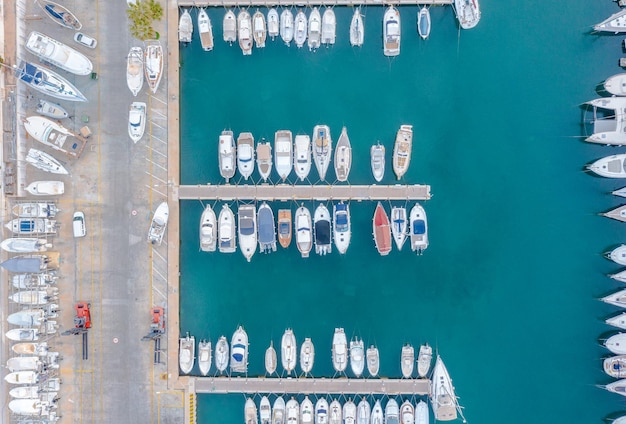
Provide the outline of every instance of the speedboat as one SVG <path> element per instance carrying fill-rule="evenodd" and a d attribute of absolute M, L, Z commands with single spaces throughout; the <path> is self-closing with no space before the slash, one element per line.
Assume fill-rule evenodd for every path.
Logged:
<path fill-rule="evenodd" d="M 372 172 L 374 177 L 377 182 L 381 181 L 384 175 L 385 167 L 385 147 L 378 142 L 377 144 L 372 146 L 370 150 Z"/>
<path fill-rule="evenodd" d="M 315 424 L 328 424 L 328 418 L 329 406 L 327 401 L 325 397 L 321 397 L 316 401 L 315 408 L 315 421 L 314 419 Z"/>
<path fill-rule="evenodd" d="M 24 121 L 24 126 L 29 135 L 41 143 L 56 150 L 63 152 L 73 158 L 79 157 L 85 145 L 85 140 L 76 136 L 76 135 L 58 123 L 42 116 L 29 116 Z"/>
<path fill-rule="evenodd" d="M 231 347 L 230 366 L 231 372 L 242 373 L 246 373 L 248 365 L 248 336 L 242 326 L 239 326 L 233 335 L 231 342 Z"/>
<path fill-rule="evenodd" d="M 379 357 L 379 352 L 376 346 L 372 345 L 367 349 L 366 354 L 366 360 L 368 371 L 372 377 L 376 377 L 378 375 L 380 362 Z"/>
<path fill-rule="evenodd" d="M 605 322 L 606 324 L 622 329 L 626 330 L 626 312 L 613 317 L 606 319 Z"/>
<path fill-rule="evenodd" d="M 62 100 L 83 102 L 87 101 L 86 97 L 73 85 L 66 79 L 55 72 L 40 65 L 34 65 L 28 62 L 22 61 L 14 73 L 17 79 L 32 88 L 40 92 Z"/>
<path fill-rule="evenodd" d="M 218 218 L 218 223 L 219 251 L 222 253 L 232 253 L 236 251 L 236 230 L 234 214 L 227 204 L 224 204 Z"/>
<path fill-rule="evenodd" d="M 265 47 L 265 43 L 267 35 L 266 24 L 265 17 L 261 11 L 257 10 L 254 14 L 252 18 L 253 26 L 253 38 L 257 49 Z"/>
<path fill-rule="evenodd" d="M 278 212 L 278 240 L 280 244 L 283 248 L 289 247 L 292 237 L 292 224 L 291 209 L 280 209 Z"/>
<path fill-rule="evenodd" d="M 7 318 L 7 322 L 11 324 L 25 327 L 39 325 L 43 323 L 45 319 L 46 320 L 53 317 L 48 315 L 43 309 L 26 309 L 10 314 Z M 58 316 L 58 314 L 54 314 L 53 313 L 54 317 Z"/>
<path fill-rule="evenodd" d="M 418 33 L 422 39 L 428 39 L 431 29 L 431 19 L 429 9 L 424 6 L 418 11 L 417 22 L 417 27 Z"/>
<path fill-rule="evenodd" d="M 321 43 L 321 17 L 319 11 L 317 7 L 313 7 L 309 17 L 308 24 L 308 46 L 311 51 L 313 51 L 319 48 Z"/>
<path fill-rule="evenodd" d="M 300 414 L 299 412 L 300 408 L 299 403 L 293 397 L 286 403 L 286 412 L 287 424 L 299 424 Z"/>
<path fill-rule="evenodd" d="M 47 271 L 58 268 L 58 259 L 61 255 L 57 252 L 50 252 L 47 254 L 32 254 L 15 256 L 1 263 L 0 266 L 10 272 L 17 273 L 37 273 Z M 40 299 L 44 295 L 44 299 L 47 299 L 45 292 L 41 293 L 42 292 L 18 292 L 11 295 L 11 298 L 20 303 L 30 303 L 28 300 L 31 296 L 26 295 L 33 295 L 32 297 L 36 298 L 35 294 L 39 293 Z M 48 290 L 58 290 L 56 288 Z M 46 301 L 40 303 L 48 303 Z M 16 300 L 18 299 L 25 299 L 23 300 Z"/>
<path fill-rule="evenodd" d="M 332 141 L 329 127 L 326 125 L 315 125 L 313 132 L 313 158 L 321 180 L 324 181 L 328 167 L 330 163 L 332 151 Z"/>
<path fill-rule="evenodd" d="M 429 421 L 430 417 L 429 416 L 428 405 L 424 400 L 420 400 L 416 406 L 415 411 L 415 418 L 416 424 L 429 424 Z"/>
<path fill-rule="evenodd" d="M 600 215 L 617 220 L 622 222 L 626 222 L 626 205 L 623 205 L 604 213 L 601 213 Z"/>
<path fill-rule="evenodd" d="M 606 258 L 611 260 L 618 264 L 626 266 L 626 245 L 623 244 L 618 247 L 614 249 L 610 252 L 605 254 Z"/>
<path fill-rule="evenodd" d="M 89 75 L 93 70 L 93 64 L 85 55 L 66 45 L 48 36 L 32 30 L 27 39 L 25 45 L 26 49 L 43 61 L 47 62 L 76 75 Z"/>
<path fill-rule="evenodd" d="M 607 390 L 614 393 L 624 396 L 626 396 L 626 379 L 622 379 L 609 384 L 603 387 Z"/>
<path fill-rule="evenodd" d="M 414 424 L 415 420 L 415 413 L 413 405 L 407 400 L 401 405 L 400 412 L 400 424 Z"/>
<path fill-rule="evenodd" d="M 217 369 L 220 373 L 224 372 L 228 366 L 229 362 L 229 347 L 228 342 L 225 336 L 221 336 L 218 341 L 215 348 L 215 365 Z"/>
<path fill-rule="evenodd" d="M 350 42 L 352 46 L 362 46 L 364 41 L 364 26 L 363 19 L 361 13 L 360 7 L 356 7 L 353 16 L 351 20 L 350 29 Z"/>
<path fill-rule="evenodd" d="M 240 205 L 238 209 L 238 233 L 239 243 L 242 253 L 249 263 L 256 250 L 257 240 L 257 231 L 256 210 L 254 205 Z"/>
<path fill-rule="evenodd" d="M 46 249 L 52 245 L 45 239 L 33 238 L 6 238 L 0 243 L 0 247 L 4 250 L 8 252 L 17 253 L 23 253 L 42 252 L 48 250 Z"/>
<path fill-rule="evenodd" d="M 356 424 L 371 424 L 371 408 L 369 403 L 364 396 L 357 406 L 357 411 Z"/>
<path fill-rule="evenodd" d="M 307 258 L 312 247 L 312 221 L 310 212 L 305 206 L 301 206 L 296 210 L 295 216 L 296 244 L 303 258 Z"/>
<path fill-rule="evenodd" d="M 602 158 L 587 166 L 589 170 L 600 176 L 608 178 L 626 178 L 626 154 L 616 154 L 618 155 L 613 155 Z"/>
<path fill-rule="evenodd" d="M 314 222 L 314 240 L 316 253 L 323 256 L 332 252 L 331 237 L 331 223 L 329 211 L 322 203 L 315 209 L 313 224 Z"/>
<path fill-rule="evenodd" d="M 275 133 L 275 162 L 277 172 L 283 181 L 287 179 L 293 167 L 292 160 L 292 133 L 288 130 L 280 130 Z"/>
<path fill-rule="evenodd" d="M 129 113 L 128 130 L 129 135 L 132 141 L 136 143 L 141 139 L 143 135 L 145 130 L 146 110 L 146 103 L 142 102 L 133 102 L 130 107 Z"/>
<path fill-rule="evenodd" d="M 360 377 L 362 374 L 364 369 L 365 359 L 364 344 L 362 339 L 356 338 L 350 341 L 350 365 L 353 373 L 356 377 Z"/>
<path fill-rule="evenodd" d="M 286 406 L 284 400 L 282 396 L 278 396 L 275 400 L 273 404 L 272 411 L 272 424 L 286 424 Z"/>
<path fill-rule="evenodd" d="M 461 28 L 466 29 L 470 29 L 475 27 L 478 23 L 481 17 L 481 14 L 478 0 L 455 0 L 454 5 L 454 9 L 456 13 Z"/>
<path fill-rule="evenodd" d="M 205 8 L 200 8 L 198 14 L 198 27 L 202 49 L 205 51 L 211 51 L 214 46 L 214 40 L 212 26 L 211 21 Z"/>
<path fill-rule="evenodd" d="M 372 220 L 373 228 L 373 234 L 376 248 L 380 255 L 384 256 L 388 255 L 392 248 L 391 241 L 391 232 L 389 219 L 385 210 L 380 201 L 378 203 Z"/>
<path fill-rule="evenodd" d="M 256 405 L 252 399 L 251 398 L 247 398 L 245 404 L 244 410 L 245 424 L 258 424 L 257 410 Z"/>
<path fill-rule="evenodd" d="M 272 148 L 270 142 L 259 142 L 256 147 L 257 165 L 258 171 L 264 181 L 267 181 L 271 173 L 272 169 Z"/>
<path fill-rule="evenodd" d="M 62 26 L 73 30 L 78 31 L 82 28 L 82 25 L 73 13 L 63 6 L 49 0 L 40 0 L 36 2 L 46 14 L 46 15 L 56 23 Z"/>
<path fill-rule="evenodd" d="M 343 420 L 342 415 L 342 408 L 340 403 L 335 399 L 331 403 L 329 408 L 330 414 L 329 420 L 329 424 L 342 424 Z"/>
<path fill-rule="evenodd" d="M 413 345 L 407 344 L 402 347 L 401 356 L 401 366 L 402 374 L 404 378 L 411 378 L 413 372 L 415 359 L 414 350 Z"/>
<path fill-rule="evenodd" d="M 349 246 L 351 237 L 350 216 L 349 205 L 341 201 L 340 203 L 333 205 L 333 236 L 335 245 L 340 254 L 345 254 Z"/>
<path fill-rule="evenodd" d="M 33 289 L 46 287 L 56 283 L 58 278 L 53 272 L 48 273 L 24 274 L 18 274 L 11 277 L 13 287 L 20 289 Z M 54 311 L 50 311 L 47 313 L 54 313 Z"/>
<path fill-rule="evenodd" d="M 393 169 L 399 181 L 407 171 L 410 163 L 412 146 L 412 140 L 413 136 L 412 129 L 412 125 L 402 125 L 398 131 L 396 137 L 393 154 Z"/>
<path fill-rule="evenodd" d="M 458 402 L 452 381 L 444 364 L 439 355 L 437 355 L 431 381 L 431 402 L 435 420 L 444 421 L 450 421 L 457 419 Z"/>
<path fill-rule="evenodd" d="M 400 52 L 401 32 L 401 24 L 399 12 L 396 8 L 390 5 L 384 13 L 383 28 L 384 56 L 398 56 Z"/>
<path fill-rule="evenodd" d="M 611 32 L 616 34 L 622 32 L 626 32 L 626 9 L 622 9 L 605 20 L 593 26 L 593 30 L 601 32 Z"/>
<path fill-rule="evenodd" d="M 600 299 L 604 302 L 622 308 L 626 308 L 626 288 L 616 292 L 602 298 Z"/>
<path fill-rule="evenodd" d="M 309 135 L 296 135 L 294 145 L 294 159 L 295 173 L 302 182 L 307 178 L 311 168 L 311 143 Z"/>
<path fill-rule="evenodd" d="M 239 171 L 246 181 L 250 176 L 254 169 L 254 136 L 249 132 L 244 132 L 239 134 L 237 141 L 237 146 L 236 150 L 237 154 L 237 166 Z"/>
<path fill-rule="evenodd" d="M 16 218 L 5 224 L 5 228 L 18 235 L 35 235 L 54 234 L 57 232 L 56 225 L 56 220 L 52 220 L 41 218 Z"/>
<path fill-rule="evenodd" d="M 233 11 L 229 9 L 225 14 L 223 21 L 223 37 L 224 41 L 231 44 L 236 41 L 237 37 L 237 20 L 235 15 Z"/>
<path fill-rule="evenodd" d="M 280 34 L 282 39 L 288 47 L 289 46 L 294 36 L 294 18 L 292 13 L 289 9 L 285 9 L 281 12 L 280 19 Z"/>
<path fill-rule="evenodd" d="M 417 364 L 418 374 L 420 378 L 426 378 L 430 369 L 432 360 L 432 347 L 428 343 L 421 345 L 418 354 Z"/>
<path fill-rule="evenodd" d="M 626 97 L 602 97 L 585 103 L 593 106 L 593 134 L 586 138 L 585 141 L 598 144 L 609 145 L 626 145 L 626 133 L 622 130 L 626 124 Z"/>
<path fill-rule="evenodd" d="M 239 12 L 237 19 L 237 31 L 239 42 L 240 48 L 242 49 L 243 55 L 252 55 L 252 21 L 250 15 L 247 10 L 244 9 Z"/>
<path fill-rule="evenodd" d="M 271 405 L 267 396 L 262 396 L 260 403 L 259 411 L 260 421 L 261 424 L 270 424 L 271 420 Z"/>
<path fill-rule="evenodd" d="M 276 233 L 274 215 L 270 206 L 264 201 L 259 208 L 257 213 L 258 231 L 258 235 L 259 251 L 262 253 L 270 253 L 276 251 L 277 248 L 276 243 Z"/>
<path fill-rule="evenodd" d="M 610 77 L 605 80 L 604 85 L 604 89 L 610 94 L 617 96 L 626 96 L 626 73 L 620 73 Z"/>
<path fill-rule="evenodd" d="M 162 202 L 157 208 L 154 214 L 149 231 L 148 236 L 148 241 L 154 245 L 161 245 L 166 229 L 168 221 L 169 215 L 169 208 L 167 202 Z"/>
<path fill-rule="evenodd" d="M 67 111 L 60 105 L 56 103 L 53 103 L 44 99 L 39 99 L 38 106 L 37 104 L 36 112 L 47 117 L 52 118 L 58 120 L 67 118 L 69 115 Z"/>
<path fill-rule="evenodd" d="M 321 41 L 322 44 L 331 45 L 335 44 L 336 38 L 336 17 L 334 12 L 331 7 L 326 7 L 326 8 L 322 16 L 322 20 Z"/>
<path fill-rule="evenodd" d="M 20 385 L 29 384 L 37 384 L 39 379 L 39 374 L 34 371 L 18 371 L 20 372 L 15 372 L 7 374 L 3 379 L 9 384 L 22 384 Z"/>
<path fill-rule="evenodd" d="M 306 395 L 304 399 L 301 404 L 300 417 L 300 424 L 314 424 L 314 416 L 313 405 L 310 399 Z"/>
<path fill-rule="evenodd" d="M 296 15 L 294 26 L 294 40 L 298 48 L 303 47 L 307 37 L 307 18 L 305 13 L 300 9 Z"/>
<path fill-rule="evenodd" d="M 126 75 L 127 85 L 132 94 L 135 96 L 141 91 L 144 81 L 144 50 L 140 47 L 131 47 L 127 59 L 127 70 Z"/>
<path fill-rule="evenodd" d="M 356 420 L 356 406 L 353 401 L 350 399 L 348 401 L 344 403 L 343 408 L 343 420 L 344 424 L 355 424 Z"/>
<path fill-rule="evenodd" d="M 32 195 L 38 195 L 42 196 L 53 195 L 62 195 L 64 192 L 64 183 L 61 181 L 36 181 L 26 186 L 25 190 Z"/>
<path fill-rule="evenodd" d="M 311 372 L 314 362 L 315 350 L 311 338 L 306 338 L 302 345 L 300 352 L 300 366 L 303 372 L 307 374 Z"/>
<path fill-rule="evenodd" d="M 275 37 L 279 35 L 280 29 L 280 21 L 278 13 L 275 8 L 271 8 L 268 12 L 267 19 L 267 31 L 273 42 Z"/>
<path fill-rule="evenodd" d="M 200 250 L 206 252 L 213 252 L 216 250 L 217 240 L 217 222 L 215 213 L 210 205 L 207 205 L 202 214 L 200 220 L 199 236 L 200 242 Z"/>
<path fill-rule="evenodd" d="M 227 183 L 229 179 L 233 177 L 235 173 L 235 160 L 236 152 L 235 143 L 232 130 L 223 130 L 219 138 L 219 163 L 220 173 Z"/>
<path fill-rule="evenodd" d="M 9 392 L 10 397 L 18 399 L 38 399 L 41 391 L 38 385 L 33 385 L 31 386 L 25 386 L 13 388 Z"/>
<path fill-rule="evenodd" d="M 332 344 L 332 360 L 335 371 L 340 373 L 344 372 L 347 366 L 347 356 L 348 352 L 347 339 L 343 328 L 335 328 Z"/>
<path fill-rule="evenodd" d="M 276 371 L 277 367 L 277 354 L 275 349 L 273 346 L 273 341 L 271 341 L 270 346 L 266 349 L 265 356 L 265 364 L 266 372 L 271 375 Z"/>
<path fill-rule="evenodd" d="M 410 234 L 411 250 L 421 254 L 429 246 L 427 217 L 425 211 L 417 202 L 411 210 L 409 219 L 410 223 Z"/>
<path fill-rule="evenodd" d="M 383 424 L 384 420 L 384 418 L 383 409 L 381 405 L 380 400 L 376 400 L 376 401 L 372 409 L 371 418 L 371 424 Z"/>
<path fill-rule="evenodd" d="M 603 368 L 605 373 L 610 376 L 614 378 L 622 378 L 626 377 L 626 355 L 619 355 L 604 359 L 603 364 Z"/>
<path fill-rule="evenodd" d="M 56 404 L 49 402 L 51 401 L 36 399 L 14 399 L 9 402 L 8 406 L 10 411 L 15 414 L 23 416 L 47 416 L 51 414 L 51 410 L 56 408 Z"/>
<path fill-rule="evenodd" d="M 285 370 L 289 376 L 295 368 L 296 364 L 297 350 L 297 346 L 295 336 L 292 329 L 286 329 L 282 337 L 281 346 L 281 362 L 284 370 Z"/>
<path fill-rule="evenodd" d="M 335 173 L 338 181 L 342 182 L 347 181 L 351 166 L 352 158 L 351 145 L 347 133 L 346 127 L 344 126 L 337 143 L 334 159 L 334 163 Z"/>
<path fill-rule="evenodd" d="M 390 398 L 387 403 L 385 409 L 385 424 L 399 424 L 399 407 L 397 402 L 394 398 Z"/>
<path fill-rule="evenodd" d="M 391 215 L 392 233 L 394 240 L 399 251 L 401 251 L 402 248 L 407 236 L 407 229 L 408 225 L 407 214 L 406 208 L 402 207 L 392 207 L 391 211 Z"/>
<path fill-rule="evenodd" d="M 55 174 L 65 175 L 69 174 L 66 168 L 57 160 L 49 154 L 39 150 L 30 147 L 26 157 L 26 162 L 32 165 L 36 168 L 41 170 Z"/>
<path fill-rule="evenodd" d="M 158 89 L 163 72 L 163 50 L 159 41 L 155 40 L 146 41 L 146 47 L 144 61 L 145 76 L 148 84 L 152 92 L 155 93 Z"/>
<path fill-rule="evenodd" d="M 195 360 L 195 336 L 190 336 L 188 332 L 186 336 L 179 339 L 179 365 L 181 370 L 183 374 L 189 374 L 193 368 Z"/>
<path fill-rule="evenodd" d="M 25 203 L 18 203 L 13 206 L 12 211 L 13 215 L 18 217 L 31 218 L 54 218 L 59 210 L 54 202 L 27 202 Z"/>
<path fill-rule="evenodd" d="M 179 19 L 178 33 L 179 37 L 179 42 L 186 44 L 192 41 L 193 28 L 193 24 L 191 16 L 189 13 L 188 9 L 183 9 L 183 13 L 181 15 Z"/>

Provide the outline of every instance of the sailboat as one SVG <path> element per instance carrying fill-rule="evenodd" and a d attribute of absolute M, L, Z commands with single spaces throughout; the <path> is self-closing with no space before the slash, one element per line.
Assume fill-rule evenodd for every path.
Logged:
<path fill-rule="evenodd" d="M 353 16 L 351 20 L 350 29 L 350 42 L 352 46 L 362 46 L 364 41 L 364 25 L 360 7 L 356 7 Z"/>
<path fill-rule="evenodd" d="M 372 220 L 373 228 L 373 232 L 375 244 L 377 250 L 382 257 L 388 255 L 391 250 L 391 232 L 389 220 L 386 212 L 380 201 L 378 203 Z"/>
<path fill-rule="evenodd" d="M 144 69 L 147 82 L 152 92 L 156 93 L 160 83 L 163 71 L 163 50 L 159 41 L 155 40 L 146 41 L 146 45 L 144 61 Z"/>
<path fill-rule="evenodd" d="M 127 85 L 132 94 L 135 96 L 140 92 L 143 86 L 144 78 L 144 52 L 142 48 L 134 46 L 130 50 L 127 59 L 127 71 L 126 75 Z"/>
<path fill-rule="evenodd" d="M 202 49 L 205 51 L 211 51 L 214 46 L 214 42 L 212 26 L 211 21 L 205 8 L 200 8 L 198 14 L 198 27 Z"/>
<path fill-rule="evenodd" d="M 321 180 L 324 181 L 328 167 L 330 163 L 332 148 L 332 141 L 329 127 L 326 125 L 315 125 L 313 132 L 313 158 Z"/>
<path fill-rule="evenodd" d="M 466 29 L 470 29 L 475 27 L 478 23 L 481 17 L 481 14 L 479 4 L 479 0 L 454 0 L 454 9 L 456 13 L 461 28 Z"/>
<path fill-rule="evenodd" d="M 394 240 L 399 251 L 401 251 L 402 248 L 407 236 L 407 229 L 408 225 L 407 214 L 406 208 L 402 207 L 392 207 L 391 211 L 391 215 L 392 233 Z"/>
<path fill-rule="evenodd" d="M 213 252 L 216 250 L 217 240 L 217 222 L 215 213 L 211 206 L 207 204 L 201 216 L 200 221 L 199 237 L 200 241 L 200 247 L 201 251 L 209 252 Z"/>
<path fill-rule="evenodd" d="M 34 65 L 25 61 L 21 61 L 15 73 L 16 78 L 32 88 L 40 92 L 62 100 L 85 102 L 87 99 L 79 90 L 66 79 L 58 74 L 40 65 Z"/>
<path fill-rule="evenodd" d="M 59 161 L 47 153 L 33 148 L 30 148 L 26 157 L 26 162 L 41 170 L 55 174 L 67 175 L 69 173 L 66 168 L 61 165 Z"/>
<path fill-rule="evenodd" d="M 73 13 L 63 6 L 48 0 L 36 0 L 36 3 L 41 7 L 48 17 L 61 26 L 77 31 L 79 31 L 83 26 Z"/>
<path fill-rule="evenodd" d="M 437 355 L 433 371 L 431 387 L 431 402 L 435 420 L 444 421 L 450 421 L 457 419 L 457 413 L 460 409 L 452 381 L 444 364 L 439 355 Z"/>
<path fill-rule="evenodd" d="M 343 182 L 347 181 L 351 167 L 352 157 L 351 145 L 347 133 L 346 127 L 344 126 L 337 143 L 334 159 L 334 165 L 336 176 L 338 181 Z"/>
<path fill-rule="evenodd" d="M 308 209 L 302 205 L 296 210 L 294 223 L 296 234 L 296 244 L 303 258 L 307 258 L 312 247 L 312 222 L 311 215 Z"/>
<path fill-rule="evenodd" d="M 412 139 L 413 135 L 412 130 L 412 125 L 402 125 L 398 131 L 396 137 L 393 154 L 393 169 L 399 181 L 407 171 L 410 163 L 412 147 Z"/>

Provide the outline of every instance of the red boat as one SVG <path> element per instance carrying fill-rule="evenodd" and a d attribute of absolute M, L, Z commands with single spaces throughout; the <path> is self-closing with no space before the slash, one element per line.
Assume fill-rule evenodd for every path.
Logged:
<path fill-rule="evenodd" d="M 391 241 L 392 243 L 390 222 L 387 214 L 384 208 L 380 202 L 378 202 L 373 219 L 373 232 L 376 248 L 381 256 L 386 256 L 391 250 Z"/>

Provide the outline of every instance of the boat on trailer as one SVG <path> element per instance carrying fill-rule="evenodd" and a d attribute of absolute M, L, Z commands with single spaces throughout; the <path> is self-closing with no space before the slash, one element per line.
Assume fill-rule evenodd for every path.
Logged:
<path fill-rule="evenodd" d="M 164 235 L 165 234 L 169 216 L 169 208 L 167 202 L 162 202 L 155 211 L 148 234 L 148 240 L 151 244 L 156 245 L 161 245 Z"/>
<path fill-rule="evenodd" d="M 53 103 L 44 99 L 39 99 L 38 106 L 37 104 L 36 112 L 44 116 L 55 119 L 59 120 L 67 118 L 69 115 L 67 111 L 60 105 L 56 103 Z"/>
<path fill-rule="evenodd" d="M 14 216 L 24 218 L 54 218 L 59 210 L 54 202 L 27 202 L 25 203 L 20 203 L 13 205 L 12 212 Z"/>

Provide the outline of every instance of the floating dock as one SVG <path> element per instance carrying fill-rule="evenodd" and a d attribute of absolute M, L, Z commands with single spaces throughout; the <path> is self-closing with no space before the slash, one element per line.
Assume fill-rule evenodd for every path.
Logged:
<path fill-rule="evenodd" d="M 392 2 L 388 2 L 373 0 L 362 0 L 358 1 L 350 0 L 316 1 L 279 0 L 275 1 L 261 0 L 207 0 L 203 1 L 183 0 L 179 0 L 177 3 L 179 7 L 270 7 L 302 7 L 325 6 L 331 7 L 338 6 L 390 6 L 388 5 L 401 6 L 434 5 L 452 5 L 454 0 L 397 0 Z"/>

